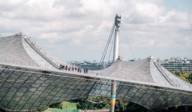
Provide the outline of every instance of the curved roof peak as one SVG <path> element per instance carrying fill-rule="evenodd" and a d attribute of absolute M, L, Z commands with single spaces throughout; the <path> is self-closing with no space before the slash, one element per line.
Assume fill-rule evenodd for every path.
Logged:
<path fill-rule="evenodd" d="M 45 55 L 41 51 L 29 38 L 25 38 L 27 37 L 21 33 L 18 33 L 13 35 L 7 36 L 5 36 L 0 38 L 0 64 L 4 64 L 22 66 L 37 67 L 49 69 L 55 69 L 57 68 L 57 64 L 55 63 Z"/>
<path fill-rule="evenodd" d="M 11 64 L 15 65 L 30 66 L 38 66 L 37 63 L 34 62 L 26 52 L 23 46 L 23 39 L 22 35 L 14 34 L 16 35 L 14 35 L 3 37 L 0 38 L 0 63 L 3 64 Z"/>
<path fill-rule="evenodd" d="M 113 78 L 114 79 L 118 80 L 122 80 L 131 82 L 135 82 L 145 84 L 150 84 L 158 86 L 168 87 L 173 88 L 177 88 L 189 90 L 192 90 L 192 88 L 191 84 L 188 83 L 179 78 L 167 70 L 162 66 L 159 63 L 154 57 L 150 57 L 140 60 L 132 61 L 128 62 L 120 60 L 117 61 L 107 68 L 103 70 L 101 70 L 100 75 Z"/>

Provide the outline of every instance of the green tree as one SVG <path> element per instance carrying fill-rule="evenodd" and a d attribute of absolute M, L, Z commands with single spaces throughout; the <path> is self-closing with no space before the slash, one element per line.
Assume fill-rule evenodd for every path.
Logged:
<path fill-rule="evenodd" d="M 192 73 L 188 72 L 175 72 L 174 74 L 184 80 L 188 82 L 192 83 Z"/>
<path fill-rule="evenodd" d="M 188 79 L 189 82 L 192 83 L 192 73 L 190 73 Z"/>

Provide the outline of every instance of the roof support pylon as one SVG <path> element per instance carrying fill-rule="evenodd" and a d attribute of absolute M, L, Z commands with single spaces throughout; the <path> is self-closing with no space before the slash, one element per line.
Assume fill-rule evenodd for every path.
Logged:
<path fill-rule="evenodd" d="M 121 16 L 120 16 L 116 14 L 115 19 L 115 29 L 114 42 L 114 47 L 113 51 L 114 49 L 113 54 L 113 62 L 114 62 L 120 57 L 119 50 L 119 31 L 121 20 Z"/>
<path fill-rule="evenodd" d="M 113 51 L 114 49 L 113 54 L 113 62 L 117 61 L 120 56 L 119 51 L 119 29 L 121 21 L 121 16 L 120 16 L 116 14 L 115 19 L 115 28 L 114 43 L 114 47 Z M 112 80 L 111 83 L 111 107 L 110 112 L 115 112 L 116 97 L 117 82 L 114 80 Z"/>
<path fill-rule="evenodd" d="M 116 88 L 117 90 L 116 86 L 117 88 L 116 82 L 117 81 L 113 80 L 111 82 L 111 107 L 110 112 L 115 112 L 116 96 Z"/>

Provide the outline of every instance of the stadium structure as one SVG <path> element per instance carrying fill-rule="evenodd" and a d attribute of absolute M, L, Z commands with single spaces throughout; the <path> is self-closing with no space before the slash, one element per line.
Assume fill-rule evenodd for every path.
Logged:
<path fill-rule="evenodd" d="M 130 62 L 123 61 L 119 58 L 118 47 L 118 35 L 119 29 L 118 16 L 116 16 L 115 23 L 113 27 L 114 37 L 114 62 L 107 68 L 97 71 L 82 72 L 82 69 L 67 66 L 57 62 L 50 58 L 44 53 L 27 37 L 21 34 L 17 34 L 0 38 L 0 108 L 5 111 L 16 112 L 34 112 L 43 109 L 52 104 L 64 101 L 67 101 L 79 99 L 85 99 L 91 96 L 97 96 L 112 97 L 112 100 L 121 99 L 138 104 L 150 110 L 179 106 L 192 105 L 192 85 L 180 79 L 161 66 L 155 59 L 151 57 L 141 60 Z"/>

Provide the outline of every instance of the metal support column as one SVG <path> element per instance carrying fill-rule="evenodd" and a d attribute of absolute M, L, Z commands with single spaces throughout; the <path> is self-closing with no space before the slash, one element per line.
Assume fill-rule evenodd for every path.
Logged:
<path fill-rule="evenodd" d="M 112 80 L 111 85 L 111 108 L 110 112 L 115 112 L 115 108 L 116 98 L 116 81 L 114 80 Z"/>
<path fill-rule="evenodd" d="M 118 60 L 119 56 L 119 39 L 118 34 L 121 20 L 121 16 L 116 15 L 115 18 L 115 30 L 114 45 L 113 58 L 113 62 L 116 62 Z M 112 80 L 111 83 L 111 107 L 110 112 L 115 112 L 116 97 L 117 82 L 114 80 Z"/>

